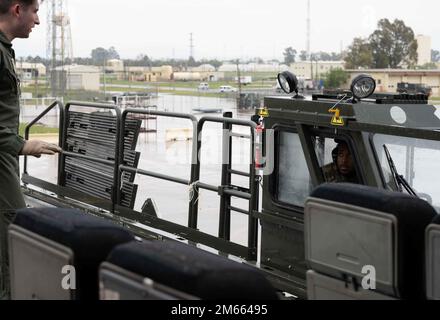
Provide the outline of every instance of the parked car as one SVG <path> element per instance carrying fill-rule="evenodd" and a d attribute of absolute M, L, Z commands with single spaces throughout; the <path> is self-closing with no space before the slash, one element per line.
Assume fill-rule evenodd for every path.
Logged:
<path fill-rule="evenodd" d="M 222 93 L 232 92 L 236 92 L 239 91 L 235 88 L 231 86 L 222 86 L 219 88 L 219 92 Z"/>
<path fill-rule="evenodd" d="M 204 82 L 202 83 L 200 83 L 198 87 L 198 90 L 209 90 L 209 84 Z"/>

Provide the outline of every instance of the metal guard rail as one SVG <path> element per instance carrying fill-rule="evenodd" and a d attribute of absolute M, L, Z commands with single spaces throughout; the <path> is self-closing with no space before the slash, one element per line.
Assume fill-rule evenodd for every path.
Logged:
<path fill-rule="evenodd" d="M 195 163 L 193 161 L 191 173 L 191 184 L 195 184 L 194 195 L 190 202 L 188 227 L 197 229 L 198 223 L 198 209 L 197 200 L 199 196 L 198 188 L 216 192 L 221 196 L 225 194 L 250 201 L 250 210 L 247 212 L 249 221 L 248 226 L 248 254 L 249 258 L 256 258 L 256 251 L 258 243 L 258 220 L 254 218 L 252 214 L 253 208 L 258 202 L 257 188 L 258 188 L 256 177 L 255 163 L 256 123 L 251 121 L 228 118 L 210 117 L 204 117 L 199 120 L 197 128 L 197 146 L 196 155 L 200 154 L 202 147 L 202 142 L 201 135 L 204 125 L 209 122 L 232 126 L 233 125 L 249 127 L 250 131 L 250 153 L 251 157 L 250 172 L 250 193 L 232 190 L 228 190 L 226 186 L 214 186 L 199 182 L 201 165 L 200 160 L 197 156 Z M 220 216 L 221 222 L 224 217 Z M 228 209 L 235 209 L 232 206 Z M 223 236 L 220 231 L 219 236 Z M 241 210 L 236 212 L 242 213 Z"/>
<path fill-rule="evenodd" d="M 25 129 L 24 136 L 25 140 L 29 140 L 30 135 L 30 131 L 35 124 L 36 124 L 53 109 L 58 106 L 60 111 L 59 128 L 59 147 L 63 148 L 62 147 L 62 143 L 64 136 L 64 124 L 63 120 L 65 116 L 65 107 L 61 101 L 55 101 L 47 108 L 36 118 L 27 125 Z M 24 156 L 24 167 L 23 172 L 26 176 L 28 173 L 27 169 L 28 167 L 28 156 Z M 58 184 L 60 181 L 60 168 L 58 168 Z M 61 154 L 58 159 L 61 159 Z"/>
<path fill-rule="evenodd" d="M 256 194 L 251 191 L 256 187 L 255 154 L 255 134 L 256 124 L 251 121 L 240 120 L 228 118 L 204 117 L 199 120 L 193 115 L 132 108 L 121 111 L 119 107 L 115 105 L 72 101 L 65 106 L 61 103 L 56 101 L 26 127 L 25 140 L 29 139 L 30 129 L 42 118 L 56 106 L 60 107 L 60 128 L 59 145 L 64 151 L 59 156 L 58 179 L 58 186 L 62 186 L 65 158 L 69 157 L 85 159 L 108 165 L 114 165 L 114 173 L 113 182 L 115 187 L 112 191 L 111 213 L 117 214 L 116 209 L 121 199 L 122 172 L 126 171 L 189 186 L 194 185 L 196 194 L 190 203 L 189 208 L 188 227 L 197 231 L 197 225 L 198 207 L 195 201 L 198 197 L 198 188 L 209 190 L 248 200 L 254 203 L 258 201 Z M 193 126 L 193 141 L 198 143 L 193 143 L 192 154 L 191 177 L 190 181 L 145 170 L 130 167 L 123 165 L 124 153 L 124 128 L 129 114 L 141 114 L 174 118 L 187 119 L 191 121 Z M 206 122 L 219 123 L 249 127 L 251 132 L 251 153 L 252 159 L 251 170 L 249 175 L 251 183 L 250 193 L 226 189 L 222 186 L 218 187 L 199 182 L 201 165 L 198 156 L 202 146 L 200 136 Z M 116 114 L 116 132 L 115 161 L 105 160 L 66 151 L 67 147 L 67 130 L 69 118 L 68 113 L 72 107 L 92 108 L 114 110 Z M 248 257 L 255 258 L 257 245 L 257 221 L 250 211 L 249 219 Z M 24 173 L 27 177 L 27 157 L 25 157 Z M 49 183 L 36 179 L 29 179 L 43 183 L 46 187 Z M 236 211 L 244 214 L 244 209 Z"/>

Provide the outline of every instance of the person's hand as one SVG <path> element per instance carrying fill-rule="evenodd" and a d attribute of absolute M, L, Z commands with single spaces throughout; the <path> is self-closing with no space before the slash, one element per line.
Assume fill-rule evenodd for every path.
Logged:
<path fill-rule="evenodd" d="M 33 156 L 39 158 L 43 155 L 54 155 L 57 153 L 61 153 L 62 149 L 57 145 L 38 140 L 28 140 L 30 141 L 25 141 L 24 147 L 20 153 L 22 155 Z"/>

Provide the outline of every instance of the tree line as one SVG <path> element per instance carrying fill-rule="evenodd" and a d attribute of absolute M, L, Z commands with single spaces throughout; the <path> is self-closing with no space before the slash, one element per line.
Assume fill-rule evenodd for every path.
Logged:
<path fill-rule="evenodd" d="M 320 52 L 312 53 L 309 58 L 306 51 L 298 51 L 292 47 L 286 48 L 283 53 L 284 57 L 284 62 L 289 65 L 297 61 L 298 57 L 300 61 L 311 60 L 331 61 L 344 60 L 346 69 L 367 69 L 398 68 L 418 68 L 431 69 L 438 68 L 436 63 L 440 61 L 440 51 L 436 50 L 432 50 L 431 55 L 431 62 L 422 66 L 417 66 L 418 54 L 418 44 L 413 31 L 411 27 L 407 26 L 402 20 L 396 19 L 392 22 L 387 19 L 381 19 L 378 23 L 377 28 L 371 35 L 366 38 L 356 37 L 348 49 L 341 53 L 333 53 Z"/>
<path fill-rule="evenodd" d="M 430 69 L 438 69 L 437 63 L 440 62 L 440 51 L 436 50 L 431 50 L 431 62 L 423 65 L 417 65 L 418 59 L 418 44 L 414 32 L 411 27 L 407 26 L 402 20 L 396 19 L 392 22 L 387 19 L 380 19 L 377 25 L 377 29 L 367 38 L 356 37 L 348 48 L 340 54 L 332 53 L 330 54 L 323 52 L 312 53 L 309 58 L 304 50 L 299 53 L 299 61 L 311 60 L 313 61 L 344 60 L 346 69 L 378 69 L 395 68 Z M 337 88 L 348 80 L 348 75 L 343 69 L 335 69 L 323 76 L 326 88 Z M 292 47 L 288 47 L 283 52 L 284 58 L 284 62 L 289 65 L 297 60 L 299 52 Z"/>
<path fill-rule="evenodd" d="M 404 21 L 396 19 L 392 22 L 387 19 L 381 19 L 378 24 L 378 28 L 366 39 L 360 38 L 355 38 L 348 50 L 345 58 L 346 68 L 350 69 L 363 68 L 374 68 L 378 69 L 385 68 L 414 68 L 417 64 L 418 56 L 417 52 L 418 46 L 413 30 L 409 27 L 405 25 Z"/>
<path fill-rule="evenodd" d="M 192 57 L 188 59 L 155 59 L 151 58 L 146 54 L 140 54 L 134 59 L 121 59 L 120 56 L 114 46 L 107 49 L 99 47 L 92 50 L 89 57 L 79 57 L 72 59 L 65 59 L 64 64 L 61 60 L 56 62 L 56 66 L 72 64 L 86 65 L 103 66 L 106 61 L 113 59 L 120 59 L 124 62 L 124 66 L 153 67 L 169 65 L 175 68 L 197 67 L 204 64 L 209 64 L 213 66 L 217 69 L 226 62 L 228 63 L 235 64 L 237 60 L 223 61 L 216 59 L 203 59 L 197 60 Z M 47 67 L 51 66 L 51 60 L 37 56 L 36 57 L 28 56 L 22 60 L 24 61 L 34 63 L 42 63 Z M 257 63 L 262 64 L 267 62 L 269 63 L 273 62 L 280 63 L 277 59 L 266 61 L 259 57 L 257 57 L 244 60 L 240 60 L 240 63 Z"/>
<path fill-rule="evenodd" d="M 309 60 L 318 61 L 337 61 L 342 60 L 342 53 L 331 52 L 329 53 L 323 51 L 313 52 L 308 57 L 307 51 L 303 50 L 298 53 L 298 51 L 292 47 L 289 47 L 284 50 L 283 54 L 284 58 L 284 63 L 289 65 L 296 62 L 298 57 L 300 61 L 305 61 Z"/>

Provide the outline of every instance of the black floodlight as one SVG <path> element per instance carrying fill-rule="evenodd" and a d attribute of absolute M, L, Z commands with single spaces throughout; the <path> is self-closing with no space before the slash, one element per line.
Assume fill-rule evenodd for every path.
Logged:
<path fill-rule="evenodd" d="M 353 94 L 354 98 L 359 99 L 357 100 L 364 99 L 365 99 L 369 97 L 375 92 L 376 86 L 376 81 L 370 75 L 364 74 L 362 74 L 358 76 L 352 81 L 351 87 L 351 91 Z"/>
<path fill-rule="evenodd" d="M 286 94 L 290 94 L 294 92 L 297 94 L 294 98 L 302 98 L 302 97 L 298 95 L 298 79 L 294 74 L 289 71 L 285 71 L 279 74 L 278 75 L 278 82 L 281 88 Z"/>

